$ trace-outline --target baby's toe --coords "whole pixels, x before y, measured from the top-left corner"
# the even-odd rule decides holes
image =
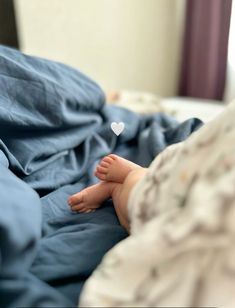
[[[95,209],[87,209],[87,210],[83,212],[85,213],[90,213],[95,211]]]
[[[96,169],[98,173],[105,174],[109,171],[108,170],[106,167],[99,166],[98,165]]]
[[[107,179],[107,175],[105,174],[99,173],[98,172],[96,176],[101,180],[104,181],[108,180]]]
[[[99,165],[102,167],[108,168],[110,165],[110,164],[104,161],[101,161]]]
[[[72,206],[79,203],[83,201],[83,193],[79,192],[79,193],[73,195],[68,198],[68,203],[71,207]]]
[[[104,162],[110,164],[114,161],[113,160],[111,157],[107,156],[103,158],[101,162]]]
[[[94,173],[95,176],[99,179],[103,181],[105,181],[107,177],[106,173],[101,173],[96,170]]]
[[[83,203],[79,204],[78,204],[71,206],[71,210],[77,212],[83,212],[84,210],[88,210],[87,209]]]
[[[113,154],[109,154],[108,157],[109,158],[111,158],[113,160],[117,160],[119,157],[117,155]]]
[[[79,210],[76,211],[79,213],[85,213],[89,210],[87,208],[83,208]]]

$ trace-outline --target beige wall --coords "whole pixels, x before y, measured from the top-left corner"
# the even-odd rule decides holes
[[[184,13],[184,0],[49,0],[15,0],[22,47],[25,52],[61,61],[73,65],[92,77],[106,89],[127,89],[151,91],[160,95],[167,96],[176,94]]]

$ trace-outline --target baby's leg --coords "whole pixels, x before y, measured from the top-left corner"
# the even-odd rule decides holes
[[[69,197],[68,203],[72,210],[81,213],[88,213],[93,211],[97,208],[100,207],[103,202],[109,198],[112,197],[113,202],[117,215],[122,226],[126,228],[127,231],[129,231],[129,223],[127,205],[130,192],[133,187],[145,174],[147,169],[143,168],[139,168],[131,171],[126,177],[123,183],[107,182],[101,182],[97,184],[91,186]]]
[[[128,214],[128,210],[127,208],[129,196],[131,191],[134,186],[145,174],[147,169],[145,168],[139,168],[130,172],[126,177],[123,183],[122,184],[118,183],[117,182],[115,186],[113,186],[112,193],[112,198],[115,209],[121,225],[129,232],[130,228]]]
[[[99,169],[96,172],[98,177],[103,179],[102,176],[104,175],[106,180],[94,185],[87,188],[78,193],[73,195],[68,199],[68,203],[73,211],[76,211],[82,213],[88,213],[95,210],[96,208],[100,207],[103,202],[109,198],[112,197],[115,209],[121,225],[129,231],[129,225],[127,205],[130,192],[133,187],[145,174],[147,169],[143,168],[116,155],[113,154],[108,156],[106,160],[101,160],[105,162],[105,163],[102,167],[101,173]],[[116,180],[118,182],[112,182]]]

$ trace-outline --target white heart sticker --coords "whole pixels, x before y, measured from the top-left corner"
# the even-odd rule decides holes
[[[117,122],[112,122],[111,124],[111,128],[114,133],[118,136],[122,133],[125,127],[125,124],[123,122],[115,123]]]

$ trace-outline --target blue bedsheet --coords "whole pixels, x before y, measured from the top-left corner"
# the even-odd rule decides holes
[[[81,289],[85,281],[99,263],[106,252],[128,234],[119,224],[110,199],[94,213],[86,214],[72,214],[67,204],[68,196],[96,182],[93,171],[100,158],[109,153],[113,152],[147,167],[152,159],[168,145],[183,140],[202,124],[200,120],[192,119],[179,125],[173,118],[163,114],[157,114],[149,116],[141,116],[124,109],[105,105],[105,97],[99,86],[79,71],[65,65],[39,58],[27,56],[15,50],[0,46],[0,302],[2,307],[76,307]],[[112,121],[125,123],[125,131],[118,137],[109,129]]]

